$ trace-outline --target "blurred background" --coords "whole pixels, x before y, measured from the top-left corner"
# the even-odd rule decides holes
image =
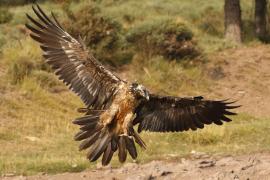
[[[148,146],[147,150],[139,153],[138,163],[143,163],[158,159],[164,160],[173,159],[186,156],[195,151],[210,154],[232,155],[262,152],[270,152],[270,78],[269,17],[268,13],[270,6],[267,0],[203,0],[47,0],[36,0],[47,14],[53,11],[64,28],[75,37],[82,36],[87,46],[100,61],[123,78],[130,81],[137,81],[143,84],[153,92],[181,96],[205,96],[205,98],[222,99],[230,98],[242,105],[232,122],[222,126],[213,125],[199,131],[179,133],[157,134],[145,132],[142,136]],[[74,118],[80,116],[75,110],[79,107],[83,107],[82,101],[60,82],[43,59],[38,44],[29,38],[29,32],[24,25],[27,21],[25,13],[33,14],[31,7],[33,0],[0,0],[0,157],[0,175],[10,173],[28,175],[42,172],[49,173],[73,172],[96,167],[96,163],[89,163],[85,157],[85,152],[78,152],[78,142],[73,142],[73,136],[79,128],[71,123]],[[120,165],[115,158],[111,166],[116,167]]]

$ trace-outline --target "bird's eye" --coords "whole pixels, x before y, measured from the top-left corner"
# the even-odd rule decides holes
[[[132,87],[135,88],[138,86],[138,83],[132,83]]]

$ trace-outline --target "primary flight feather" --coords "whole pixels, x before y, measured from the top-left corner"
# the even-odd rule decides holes
[[[105,68],[102,64],[98,62],[86,48],[81,39],[78,40],[74,38],[65,31],[52,13],[52,18],[49,18],[38,5],[34,5],[33,10],[39,20],[37,20],[26,14],[31,23],[25,25],[31,32],[30,36],[39,43],[46,61],[52,68],[57,76],[73,91],[80,97],[87,107],[79,109],[80,112],[84,112],[85,116],[78,118],[73,121],[74,124],[80,125],[80,131],[75,135],[74,139],[82,142],[79,147],[79,150],[88,149],[87,157],[91,162],[95,161],[102,156],[102,164],[106,166],[110,162],[114,152],[118,151],[119,162],[125,162],[128,152],[134,160],[138,157],[135,142],[143,148],[147,147],[137,132],[133,127],[138,124],[138,132],[144,131],[163,132],[175,132],[200,129],[206,124],[214,124],[221,125],[232,120],[226,116],[236,114],[229,111],[240,106],[232,106],[231,102],[223,101],[204,100],[202,97],[184,98],[151,94],[144,86],[136,83],[130,83],[123,80]]]

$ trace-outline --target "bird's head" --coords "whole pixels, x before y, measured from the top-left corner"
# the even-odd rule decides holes
[[[144,86],[137,83],[132,83],[130,89],[131,87],[131,92],[135,94],[138,98],[143,98],[147,100],[148,102],[149,98],[149,93],[145,87]]]

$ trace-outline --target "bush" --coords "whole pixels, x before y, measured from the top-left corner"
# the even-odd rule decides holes
[[[13,14],[10,12],[5,8],[0,8],[0,24],[2,24],[7,23],[11,21],[13,17]]]
[[[42,88],[47,88],[45,89],[51,90],[51,89],[59,86],[63,86],[63,82],[62,84],[60,80],[59,81],[55,74],[46,71],[40,70],[37,70],[33,71],[31,75]]]
[[[8,6],[12,5],[10,6],[14,5],[14,6],[18,5],[22,5],[30,3],[34,3],[38,0],[1,0],[0,3],[0,5],[10,5]]]
[[[30,75],[31,74],[33,70],[50,70],[45,62],[42,58],[41,51],[37,45],[33,40],[28,37],[28,38],[16,41],[13,41],[9,42],[2,47],[4,49],[2,53],[3,53],[3,58],[4,62],[8,67],[8,72],[9,78],[11,81],[11,83],[16,84],[21,82],[25,77]]]
[[[28,57],[22,57],[10,64],[10,65],[8,73],[10,74],[11,78],[11,82],[12,84],[16,84],[22,81],[25,77],[29,75],[35,67],[35,64],[31,61],[28,60]]]
[[[224,33],[224,31],[223,12],[218,11],[216,10],[212,7],[207,7],[201,14],[199,21],[199,25],[198,26],[202,31],[214,36],[223,37]]]
[[[67,31],[75,37],[82,36],[87,47],[91,49],[95,57],[101,61],[117,66],[127,62],[132,59],[132,55],[125,46],[125,41],[124,37],[122,33],[122,28],[121,24],[114,20],[108,17],[102,15],[100,9],[91,3],[90,3],[85,6],[81,8],[78,12],[75,13],[71,12],[67,6],[64,6],[64,9],[67,14],[69,18],[69,22],[66,22],[65,25],[67,27]]]
[[[0,0],[0,5],[12,6],[16,6],[28,4],[39,3],[49,1],[47,2],[58,3],[65,3],[67,0]],[[77,2],[80,0],[68,0],[69,1],[73,1]]]
[[[161,55],[167,58],[172,59],[179,59],[188,56],[192,57],[198,55],[198,51],[196,45],[192,39],[193,38],[193,34],[189,28],[185,24],[177,22],[174,19],[162,19],[147,21],[130,30],[130,31],[127,35],[127,41],[133,45],[138,50],[142,53],[148,57],[155,55]]]
[[[5,38],[2,34],[2,32],[0,29],[0,56],[3,50],[2,47],[6,42]]]

